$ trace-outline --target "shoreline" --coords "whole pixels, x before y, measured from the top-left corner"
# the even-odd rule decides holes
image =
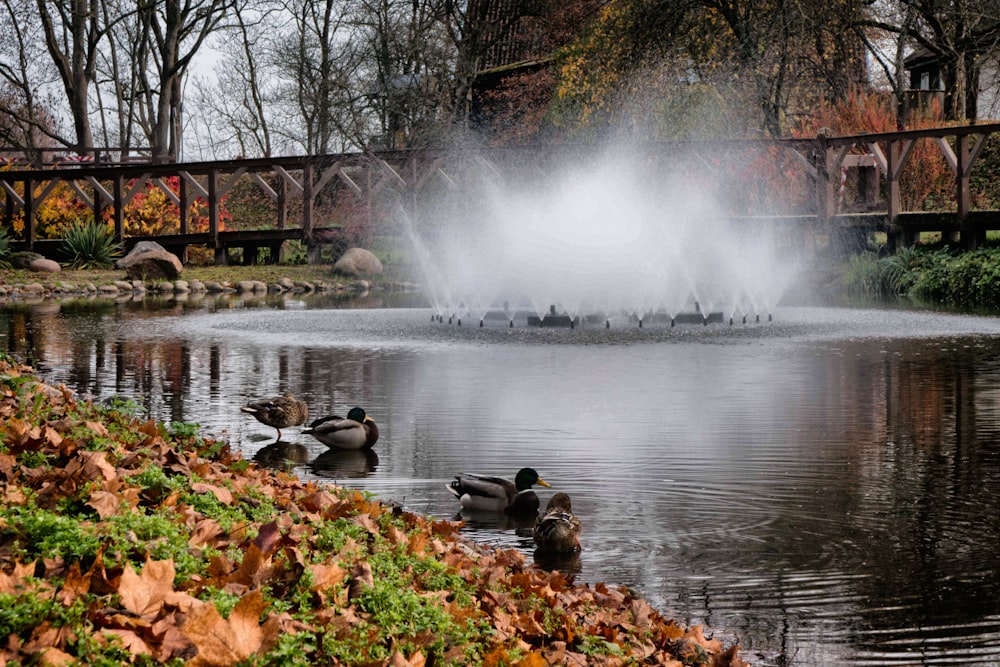
[[[30,369],[0,353],[0,381],[5,387],[0,410],[8,419],[0,452],[4,531],[0,538],[0,593],[9,609],[47,601],[43,619],[24,610],[3,628],[11,638],[0,654],[6,660],[130,664],[138,658],[160,664],[234,665],[253,656],[259,665],[280,665],[294,655],[305,664],[421,665],[436,663],[479,665],[641,664],[746,667],[736,645],[725,647],[699,626],[687,627],[667,618],[626,587],[578,585],[565,575],[540,569],[518,551],[480,545],[459,534],[460,523],[431,520],[332,484],[308,483],[244,460],[223,442],[128,415],[128,406],[107,407],[78,399],[70,389],[43,384]],[[36,540],[29,539],[39,524],[47,527]]]

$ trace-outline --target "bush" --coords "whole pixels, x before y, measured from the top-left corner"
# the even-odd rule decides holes
[[[90,223],[75,223],[67,229],[61,247],[62,253],[73,268],[87,269],[106,268],[111,266],[117,258],[121,256],[123,249],[120,243],[116,241],[111,231],[107,226]]]

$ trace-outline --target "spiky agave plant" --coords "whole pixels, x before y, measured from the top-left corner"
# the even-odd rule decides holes
[[[99,224],[78,222],[73,225],[67,230],[61,246],[63,254],[68,260],[70,265],[76,268],[85,269],[105,268],[111,266],[116,259],[121,256],[123,249],[121,244],[115,240],[113,234],[107,226]]]
[[[0,226],[0,268],[10,268],[9,258],[11,253],[10,248],[10,240],[5,229]]]

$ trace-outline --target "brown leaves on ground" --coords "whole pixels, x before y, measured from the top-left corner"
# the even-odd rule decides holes
[[[98,420],[67,391],[22,381],[31,369],[0,360],[0,438],[0,497],[5,505],[51,508],[70,502],[89,509],[95,531],[112,518],[168,508],[185,531],[187,555],[204,561],[203,569],[179,578],[175,561],[150,557],[152,546],[137,537],[131,555],[102,550],[86,563],[57,556],[24,563],[0,534],[0,595],[31,594],[65,607],[86,604],[85,623],[60,627],[48,620],[22,633],[0,638],[0,663],[62,665],[77,662],[80,633],[90,633],[94,644],[119,646],[133,663],[138,655],[160,662],[181,659],[196,667],[233,667],[253,656],[264,656],[283,638],[306,632],[329,641],[384,642],[389,650],[375,664],[387,667],[423,667],[429,664],[464,664],[468,645],[451,645],[435,655],[433,632],[419,631],[407,636],[380,636],[360,602],[377,583],[370,560],[376,543],[418,559],[434,559],[468,583],[475,596],[460,605],[448,591],[415,589],[422,599],[445,610],[458,623],[484,619],[492,630],[475,640],[484,667],[631,664],[719,667],[745,667],[734,646],[726,649],[699,627],[683,628],[630,591],[605,585],[581,586],[559,573],[536,569],[519,551],[490,549],[459,537],[457,523],[432,521],[374,501],[361,493],[310,483],[243,463],[225,453],[210,460],[165,438],[160,425],[106,413]],[[191,482],[186,488],[228,508],[264,497],[279,510],[276,518],[256,522],[250,514],[226,527],[182,501],[180,492],[139,487],[129,479],[150,464]],[[335,551],[318,547],[316,526],[347,519],[357,532]],[[311,599],[312,609],[294,616],[277,603],[297,592],[299,605]],[[236,600],[225,614],[210,599],[214,590]],[[312,664],[340,664],[328,654],[303,655]],[[30,467],[18,462],[37,460],[37,452],[56,465]],[[96,452],[89,444],[93,438],[112,443]]]

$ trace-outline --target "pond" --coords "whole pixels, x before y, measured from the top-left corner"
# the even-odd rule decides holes
[[[512,475],[520,466],[534,466],[554,489],[569,492],[584,527],[580,557],[546,565],[569,570],[581,581],[629,585],[679,622],[705,625],[726,643],[738,641],[754,665],[1000,665],[1000,319],[895,310],[778,307],[773,322],[638,327],[626,320],[569,330],[486,322],[484,327],[431,322],[430,310],[379,299],[342,303],[317,297],[64,303],[10,304],[0,311],[3,348],[36,366],[42,377],[99,399],[117,395],[132,399],[157,420],[194,422],[266,465],[289,466],[302,478],[337,481],[436,518],[453,518],[460,508],[445,486],[458,471]],[[382,436],[372,452],[331,452],[294,426],[281,435],[238,411],[241,404],[288,389],[306,400],[314,417],[362,405],[377,422]],[[533,553],[529,525],[468,515],[465,533],[478,541]]]

